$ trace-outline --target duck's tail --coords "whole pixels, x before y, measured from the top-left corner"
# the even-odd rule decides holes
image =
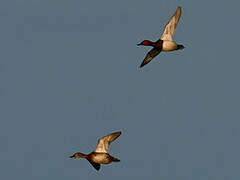
[[[183,45],[179,45],[178,43],[177,48],[177,50],[181,50],[185,48]]]
[[[112,156],[111,157],[112,162],[120,162],[120,160]]]

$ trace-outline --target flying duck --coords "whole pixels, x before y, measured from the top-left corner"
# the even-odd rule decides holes
[[[89,154],[85,154],[78,152],[69,157],[74,159],[79,158],[84,158],[88,160],[93,167],[97,170],[99,170],[101,165],[99,164],[108,164],[112,162],[119,162],[120,160],[112,156],[108,153],[110,143],[112,142],[121,135],[121,132],[119,131],[105,136],[99,139],[98,140],[98,144],[95,150]]]
[[[177,50],[184,49],[184,46],[176,43],[173,39],[174,34],[181,15],[181,7],[178,7],[175,13],[166,25],[163,33],[160,39],[155,42],[152,42],[148,40],[145,40],[138,44],[136,45],[141,46],[139,45],[148,46],[152,46],[153,48],[148,52],[146,56],[142,62],[140,66],[140,68],[147,64],[162,51],[172,51]]]

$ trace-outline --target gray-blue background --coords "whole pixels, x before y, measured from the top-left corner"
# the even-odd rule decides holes
[[[213,0],[190,1],[164,0],[123,0],[119,1],[105,0],[98,1],[68,0],[11,0],[2,0],[0,4],[0,157],[0,179],[41,180],[45,179],[68,180],[92,179],[105,180],[111,179],[120,180],[125,179],[198,180],[212,179],[217,180],[240,180],[239,112],[240,106],[239,63],[239,34],[240,28],[239,1]],[[162,53],[148,65],[141,69],[137,68],[150,48],[135,46],[144,39],[157,40],[160,36],[166,23],[180,4],[183,8],[183,13],[175,35],[175,40],[185,45],[186,50],[167,53]],[[121,162],[103,166],[99,172],[95,171],[85,159],[73,160],[68,157],[77,151],[85,153],[91,152],[97,144],[97,138],[120,129],[122,134],[111,146],[110,153],[121,159]]]

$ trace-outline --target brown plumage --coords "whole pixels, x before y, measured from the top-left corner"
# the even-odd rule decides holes
[[[112,156],[108,153],[110,143],[112,142],[121,135],[121,132],[119,131],[105,136],[103,137],[98,140],[98,144],[95,150],[89,154],[85,154],[78,152],[71,156],[69,157],[72,158],[84,158],[88,160],[93,167],[97,170],[99,170],[101,165],[99,164],[108,164],[112,162],[119,162],[120,160]]]
[[[181,16],[181,7],[178,7],[175,13],[166,25],[163,33],[160,39],[155,42],[149,41],[150,40],[145,40],[138,44],[138,46],[140,45],[147,46],[151,46],[153,47],[147,54],[142,62],[140,66],[140,68],[147,64],[162,51],[172,51],[182,49],[185,47],[182,45],[180,45],[173,41],[173,37],[178,23]]]

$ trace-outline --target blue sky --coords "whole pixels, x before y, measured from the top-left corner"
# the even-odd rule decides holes
[[[193,180],[211,179],[222,180],[228,179],[236,180],[240,178],[239,168],[240,164],[239,152],[240,100],[239,69],[240,65],[238,51],[240,39],[238,34],[240,30],[239,17],[239,1],[205,0],[192,2],[181,0],[138,0],[113,2],[109,0],[95,1],[56,0],[42,1],[17,0],[0,2],[0,46],[1,50],[0,71],[0,143],[1,141],[0,158],[1,179],[33,179],[37,180],[48,179],[68,180],[83,179],[114,180],[133,179],[144,180],[148,178],[170,180],[174,179]],[[160,36],[166,23],[175,11],[178,6],[182,6],[182,16],[175,34],[175,41],[187,47],[182,51],[162,53],[142,69],[138,68],[150,48],[135,46],[144,39],[157,40]],[[121,159],[121,162],[103,166],[99,172],[95,171],[85,159],[73,160],[68,157],[77,151],[85,153],[91,152],[96,146],[99,137],[118,130],[122,130],[122,135],[111,145],[110,154]]]

